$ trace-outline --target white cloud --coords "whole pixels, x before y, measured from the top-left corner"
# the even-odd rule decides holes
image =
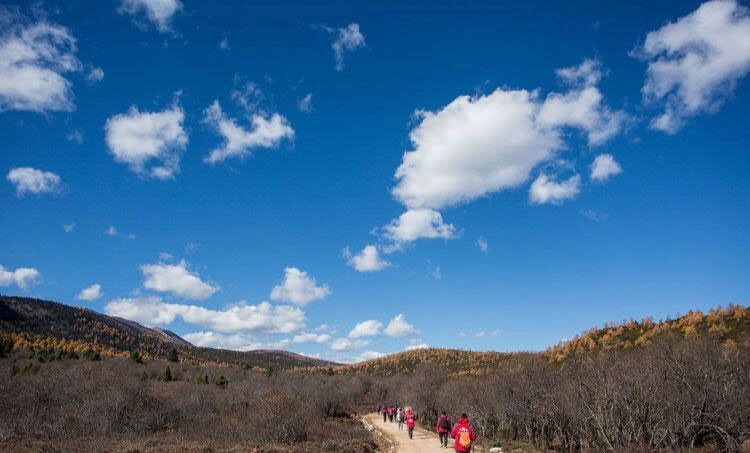
[[[479,248],[481,252],[486,254],[489,250],[489,246],[488,242],[486,238],[482,236],[481,236],[477,239],[476,244],[478,248]]]
[[[78,144],[82,144],[83,142],[83,135],[80,131],[76,130],[71,130],[66,136],[66,140],[77,143]]]
[[[72,222],[68,224],[64,224],[62,227],[65,233],[70,233],[75,229],[76,225],[74,222]]]
[[[228,38],[224,37],[219,43],[219,48],[222,50],[229,50],[230,47],[229,46]]]
[[[400,215],[398,219],[393,220],[383,228],[385,237],[397,244],[411,242],[421,238],[439,238],[450,239],[454,237],[456,233],[455,227],[451,224],[444,223],[442,216],[439,212],[429,209],[410,209]]]
[[[750,71],[750,15],[747,8],[732,0],[717,0],[704,3],[692,13],[649,33],[642,46],[633,53],[649,63],[642,92],[645,100],[651,103],[661,102],[664,106],[664,112],[652,120],[650,127],[670,133],[675,133],[683,126],[686,118],[705,112],[715,112],[734,88],[736,82]]]
[[[620,131],[627,116],[622,112],[612,110],[604,104],[601,92],[591,84],[602,76],[598,65],[590,61],[576,67],[557,71],[569,85],[566,93],[551,93],[542,101],[538,91],[498,89],[489,94],[476,96],[460,96],[438,111],[416,111],[418,122],[409,135],[413,150],[404,153],[401,164],[396,171],[397,184],[392,190],[393,195],[409,209],[431,209],[436,210],[470,201],[488,194],[517,187],[527,181],[534,167],[555,157],[556,152],[567,147],[563,139],[563,131],[567,128],[579,129],[586,133],[590,145],[594,146],[602,143]]]
[[[535,204],[543,204],[548,203],[555,204],[559,204],[564,200],[573,198],[580,192],[580,175],[575,175],[564,181],[558,182],[550,179],[546,174],[542,173],[537,178],[532,184],[529,193],[530,201]]]
[[[442,274],[441,267],[438,265],[431,269],[430,275],[437,280],[441,280],[442,278]]]
[[[364,351],[356,357],[354,359],[355,362],[359,362],[376,359],[385,356],[386,354],[380,352],[374,351]]]
[[[597,87],[587,86],[582,88],[573,90],[563,94],[551,93],[543,103],[537,119],[540,124],[551,127],[569,126],[581,129],[587,132],[589,145],[595,145],[602,144],[619,133],[628,117],[623,111],[613,111],[602,104],[603,96]]]
[[[238,105],[248,112],[253,112],[259,110],[260,105],[263,103],[265,96],[263,92],[257,84],[251,81],[249,81],[239,88],[234,88],[230,93],[231,99]]]
[[[566,83],[575,86],[594,86],[600,81],[603,75],[603,71],[601,63],[597,60],[591,59],[585,59],[580,65],[576,66],[561,68],[558,69],[554,72]]]
[[[142,176],[147,176],[163,180],[173,178],[180,168],[180,157],[188,142],[188,136],[183,127],[184,112],[180,106],[176,104],[171,107],[160,112],[140,112],[136,106],[131,107],[127,113],[116,115],[108,119],[105,126],[106,140],[110,152],[117,162],[127,164],[132,171]]]
[[[370,343],[366,340],[359,339],[353,340],[346,338],[339,338],[332,341],[330,345],[330,349],[336,351],[346,351],[356,349],[360,349],[365,347]]]
[[[615,160],[611,154],[600,154],[595,159],[591,165],[591,172],[590,179],[597,181],[604,181],[622,172],[620,165]]]
[[[41,275],[37,269],[33,268],[19,268],[12,270],[7,269],[0,265],[0,287],[4,287],[14,285],[23,290],[27,289],[37,283],[40,276]]]
[[[295,344],[310,343],[324,344],[331,340],[331,335],[327,334],[303,333],[296,335],[292,338],[291,343]]]
[[[303,98],[299,100],[298,105],[298,109],[302,112],[307,113],[311,113],[313,108],[312,105],[313,94],[311,93],[306,94]]]
[[[593,209],[588,208],[579,210],[579,214],[591,221],[599,223],[605,221],[608,217],[606,213],[601,213]]]
[[[367,245],[357,255],[352,255],[348,247],[344,249],[343,255],[347,260],[347,264],[359,272],[372,272],[381,270],[389,266],[391,264],[381,258],[378,248],[373,245]]]
[[[86,81],[90,84],[99,83],[104,77],[104,72],[100,67],[95,67],[90,70],[86,76]]]
[[[349,338],[358,338],[370,336],[375,336],[379,335],[383,327],[382,323],[376,320],[368,320],[356,324],[354,328],[348,334]]]
[[[59,191],[61,186],[61,178],[56,174],[52,172],[44,171],[29,167],[20,167],[11,169],[7,175],[7,180],[16,186],[16,194],[20,197],[28,193],[34,194],[49,193],[54,193]]]
[[[326,285],[318,286],[316,280],[308,275],[306,272],[294,267],[286,267],[283,283],[275,286],[270,293],[270,298],[275,301],[282,301],[291,303],[300,306],[304,306],[314,301],[323,299],[327,297],[331,294],[330,288]]]
[[[294,136],[294,130],[286,118],[276,112],[270,116],[255,112],[251,117],[252,130],[248,130],[237,124],[235,120],[226,116],[219,103],[216,99],[204,112],[204,121],[213,128],[224,140],[221,146],[212,150],[203,160],[208,163],[213,164],[235,157],[243,158],[251,155],[251,149],[259,147],[266,148],[276,147],[285,139],[292,140]]]
[[[256,305],[250,305],[243,302],[229,306],[222,310],[214,310],[195,305],[166,303],[156,297],[124,298],[111,300],[104,309],[107,314],[133,320],[150,326],[171,324],[178,316],[186,323],[205,327],[219,332],[230,333],[258,331],[266,333],[295,333],[305,328],[305,315],[299,308],[288,306],[273,306],[267,302],[262,302]]]
[[[104,234],[111,237],[119,237],[125,239],[131,240],[135,239],[135,235],[131,233],[132,234],[124,234],[119,231],[115,226],[111,225],[105,230]]]
[[[189,271],[186,262],[183,260],[178,263],[173,265],[164,263],[145,265],[140,267],[145,278],[143,285],[145,288],[161,292],[168,292],[180,297],[193,300],[202,300],[210,297],[219,290],[219,286],[213,286],[201,280],[198,275]]]
[[[413,325],[409,324],[403,314],[399,314],[391,320],[387,326],[384,331],[386,335],[393,337],[399,337],[414,334],[416,331]]]
[[[342,71],[344,67],[344,52],[352,52],[360,48],[365,46],[365,37],[361,32],[358,23],[350,23],[347,27],[341,28],[337,30],[337,37],[332,44],[336,63],[335,67],[337,71]]]
[[[0,36],[0,111],[16,110],[40,112],[53,111],[71,111],[75,109],[71,82],[64,77],[65,73],[79,71],[82,65],[76,56],[76,41],[67,28],[43,21],[31,23],[21,16],[3,9],[0,13],[0,26],[3,30]]]
[[[175,13],[182,8],[182,3],[178,0],[122,0],[117,12],[121,14],[128,14],[132,16],[137,20],[140,14],[145,14],[148,20],[153,23],[157,30],[163,33],[171,31],[171,22]]]
[[[413,350],[424,349],[429,348],[429,345],[425,342],[420,339],[412,339],[408,342],[410,343],[405,348],[406,351]]]
[[[239,333],[235,334],[223,334],[211,331],[199,331],[185,334],[181,337],[196,346],[241,351],[246,351],[265,348],[265,345],[257,340],[251,335]]]
[[[76,297],[79,300],[91,301],[96,300],[102,297],[101,285],[97,283],[90,286],[80,291]]]

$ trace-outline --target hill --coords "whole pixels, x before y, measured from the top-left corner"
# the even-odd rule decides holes
[[[442,370],[449,374],[457,376],[466,375],[484,375],[496,368],[514,366],[520,360],[534,355],[531,353],[522,352],[506,353],[488,351],[484,352],[454,349],[428,348],[421,348],[389,355],[379,358],[339,367],[333,370],[338,374],[362,374],[374,376],[388,376],[400,374],[410,374],[419,367],[426,364],[438,366]]]
[[[659,335],[671,335],[680,338],[703,336],[714,338],[725,344],[739,343],[750,339],[750,308],[737,305],[731,305],[725,308],[720,307],[712,310],[705,314],[699,311],[692,311],[682,316],[657,322],[649,318],[639,321],[631,320],[618,324],[592,329],[568,341],[564,341],[550,348],[545,352],[551,360],[561,362],[574,355],[593,353],[604,350],[619,349],[629,349],[648,345]]]
[[[522,366],[525,359],[536,356],[544,357],[553,362],[562,362],[576,355],[593,354],[604,350],[637,348],[648,345],[659,335],[672,335],[679,339],[700,336],[714,338],[725,344],[739,343],[750,340],[750,308],[737,305],[714,309],[705,314],[699,311],[692,311],[683,316],[656,322],[648,318],[640,321],[628,321],[590,330],[568,341],[563,342],[538,353],[517,353],[483,352],[463,350],[430,348],[407,351],[333,369],[336,374],[363,374],[375,376],[387,376],[410,373],[423,364],[435,364],[452,375],[485,375],[501,367],[506,369]]]
[[[44,300],[0,295],[0,335],[11,338],[16,348],[44,348],[82,352],[88,349],[97,351],[106,356],[126,356],[135,351],[145,358],[164,359],[172,349],[176,349],[181,359],[200,363],[205,362],[224,363],[266,368],[273,367],[278,369],[285,368],[336,365],[328,362],[285,351],[269,350],[259,350],[243,352],[194,346],[171,331],[157,328],[149,328],[132,321],[101,314],[85,308],[75,307]]]

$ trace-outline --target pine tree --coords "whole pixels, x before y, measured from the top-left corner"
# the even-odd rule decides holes
[[[167,358],[170,362],[178,362],[179,360],[178,353],[176,349],[177,348],[172,348],[169,352]]]

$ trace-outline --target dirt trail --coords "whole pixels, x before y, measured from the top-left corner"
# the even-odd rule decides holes
[[[435,453],[440,452],[444,453],[453,451],[453,441],[449,439],[449,448],[445,449],[440,447],[439,438],[435,433],[424,430],[417,426],[414,431],[414,438],[410,441],[405,425],[403,431],[399,431],[397,422],[388,422],[384,423],[382,417],[375,413],[366,416],[365,419],[378,430],[382,432],[396,443],[395,453]]]

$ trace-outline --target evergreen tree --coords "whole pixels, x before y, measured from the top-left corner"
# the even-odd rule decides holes
[[[173,379],[170,367],[168,365],[161,377],[161,380],[165,382],[169,382]]]
[[[179,360],[178,353],[176,349],[177,348],[172,348],[169,352],[167,358],[170,362],[178,362]]]
[[[143,362],[143,360],[139,352],[137,351],[132,351],[130,354],[130,360],[131,360],[137,363],[142,364]]]

